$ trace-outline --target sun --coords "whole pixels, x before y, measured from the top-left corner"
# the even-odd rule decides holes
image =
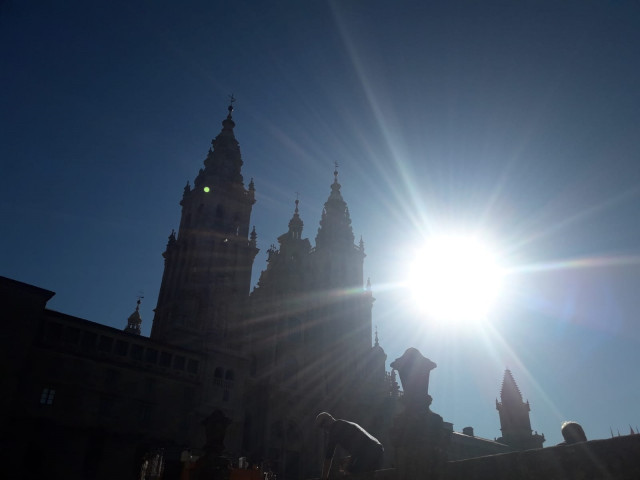
[[[442,236],[429,239],[414,259],[410,268],[408,284],[412,294],[414,304],[419,311],[428,315],[430,319],[440,322],[466,324],[484,321],[498,298],[502,281],[503,271],[491,250],[475,237],[453,236]]]

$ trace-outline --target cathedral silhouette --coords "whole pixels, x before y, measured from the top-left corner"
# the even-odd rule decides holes
[[[322,463],[323,437],[312,425],[316,414],[322,411],[360,423],[387,447],[386,466],[394,464],[387,433],[403,397],[393,372],[386,371],[386,355],[372,329],[373,294],[363,277],[364,243],[355,243],[348,206],[343,197],[336,167],[313,246],[305,236],[297,199],[287,229],[267,251],[269,260],[251,292],[252,267],[257,253],[257,233],[250,223],[256,188],[252,179],[245,187],[240,149],[235,133],[232,105],[192,185],[187,183],[181,199],[182,212],[178,232],[171,232],[164,254],[164,271],[150,337],[141,336],[139,303],[122,331],[45,308],[54,292],[0,276],[3,306],[16,328],[3,338],[2,352],[5,368],[3,421],[7,452],[17,476],[75,479],[139,478],[142,463],[164,471],[164,478],[179,478],[185,453],[197,456],[205,443],[203,420],[218,409],[231,420],[225,442],[230,458],[246,457],[252,462],[266,464],[284,480],[317,477]],[[460,433],[444,422],[451,436],[449,458],[453,460],[542,447],[545,437],[531,431],[528,402],[524,401],[510,371],[506,370],[497,406],[502,434],[496,441],[477,437],[470,426]]]

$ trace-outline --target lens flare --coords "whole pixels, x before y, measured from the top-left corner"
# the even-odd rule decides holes
[[[422,312],[426,312],[433,320],[446,322],[461,323],[477,322],[485,320],[500,291],[502,276],[502,271],[491,251],[473,237],[444,236],[431,239],[426,243],[411,266],[409,274],[409,284],[416,307]]]

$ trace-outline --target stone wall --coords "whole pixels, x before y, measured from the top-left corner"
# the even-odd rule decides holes
[[[444,480],[640,480],[640,434],[591,441],[572,445],[562,445],[540,449],[487,456],[464,460],[448,462]],[[395,480],[396,474],[394,469],[380,470],[369,476],[360,476],[357,480]]]
[[[571,445],[561,445],[553,447],[490,456],[452,462],[448,463],[446,480],[605,480],[640,480],[640,434],[601,440],[597,440]]]

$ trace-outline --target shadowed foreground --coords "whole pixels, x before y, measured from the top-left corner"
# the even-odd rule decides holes
[[[458,461],[447,462],[443,480],[625,480],[636,480],[640,478],[640,434],[623,436],[571,445],[561,445],[548,448],[494,455]],[[358,479],[396,480],[396,469],[375,471],[373,475],[360,475]]]

